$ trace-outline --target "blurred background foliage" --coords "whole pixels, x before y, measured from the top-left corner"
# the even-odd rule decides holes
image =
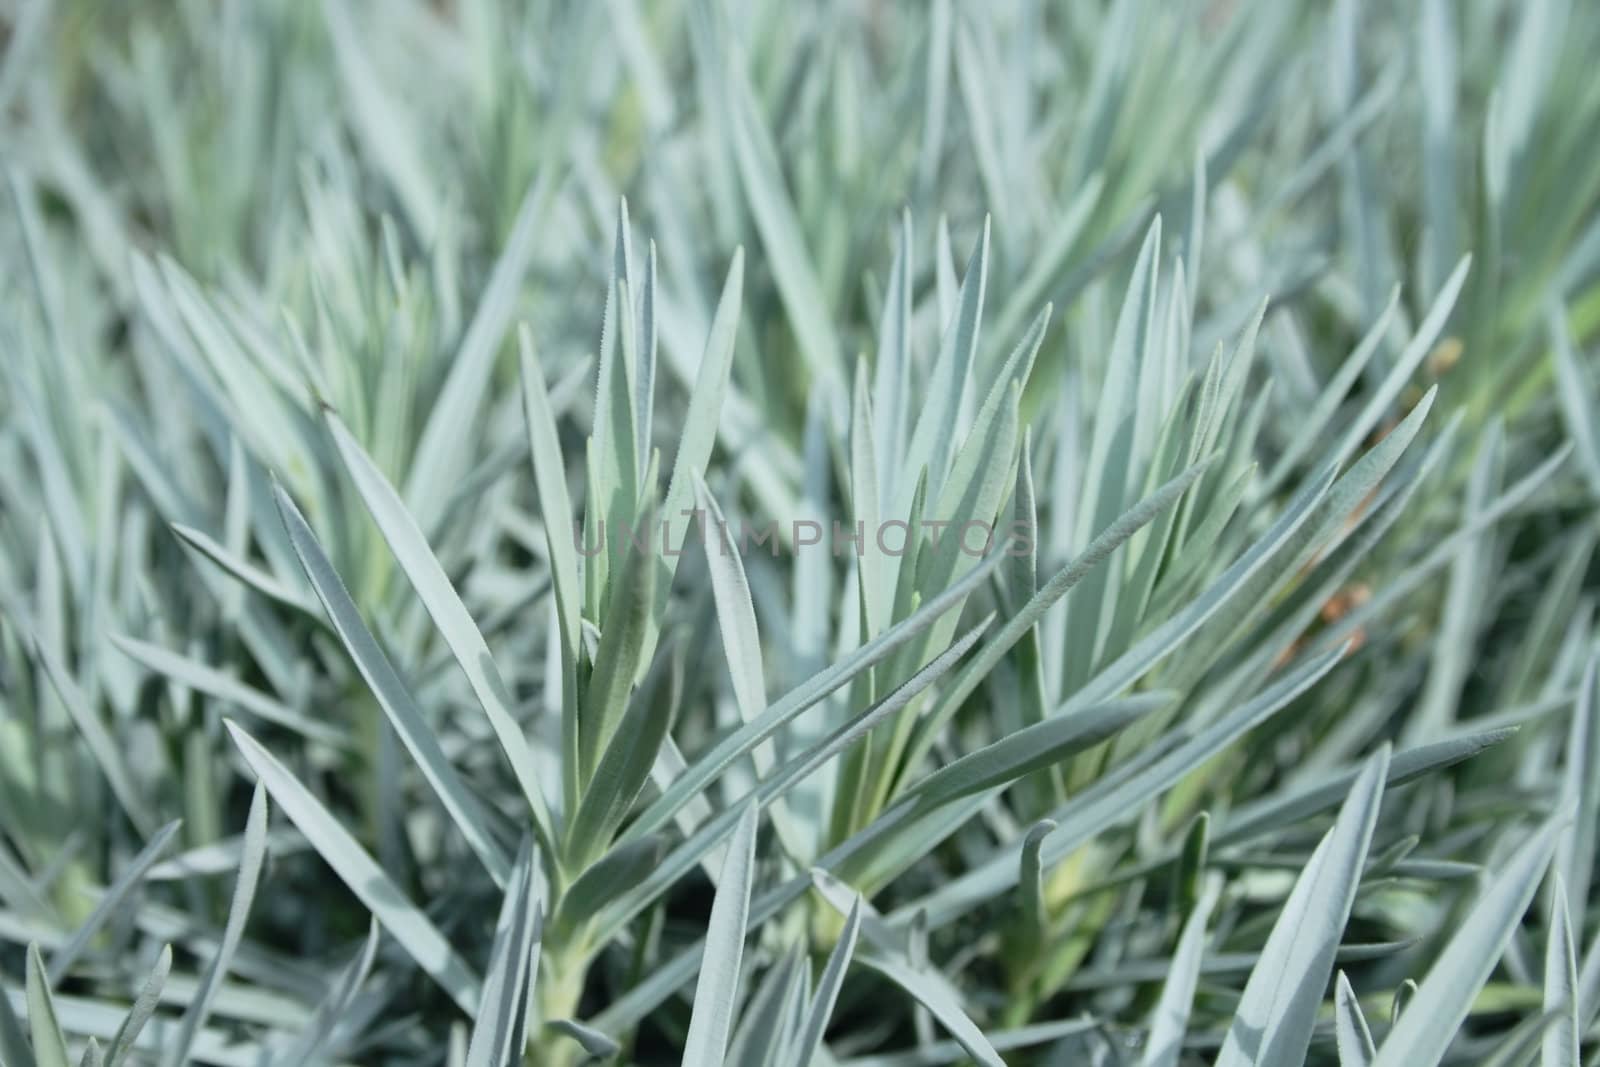
[[[1045,979],[988,916],[933,930],[931,948],[986,1018],[1010,1028],[1079,1011],[1126,1021],[1147,1012],[1155,978],[1121,975],[1130,927],[1158,922],[1167,941],[1184,913],[1139,865],[1181,838],[1195,811],[1223,811],[1342,767],[1383,740],[1423,746],[1462,730],[1537,723],[1468,764],[1411,788],[1384,841],[1422,840],[1429,862],[1495,866],[1572,779],[1568,716],[1592,651],[1600,423],[1592,355],[1600,314],[1600,6],[1576,0],[986,2],[511,0],[0,0],[0,150],[9,190],[0,218],[0,938],[9,991],[21,988],[22,945],[69,935],[161,821],[181,815],[184,865],[164,861],[70,979],[79,1033],[100,1002],[123,1004],[169,940],[191,985],[225,918],[250,788],[221,720],[241,709],[284,749],[367,849],[475,956],[485,956],[494,886],[458,876],[438,812],[411,809],[401,750],[312,597],[273,503],[270,471],[294,499],[463,774],[492,797],[509,782],[467,691],[320,426],[326,403],[405,499],[494,650],[545,770],[560,746],[548,709],[554,649],[546,540],[532,489],[512,324],[531,323],[568,460],[584,448],[619,205],[659,272],[656,444],[676,442],[730,261],[744,248],[742,312],[711,480],[725,509],[760,520],[849,513],[851,385],[858,354],[878,365],[899,247],[905,246],[916,404],[971,252],[988,241],[985,322],[972,373],[987,385],[1046,302],[1054,309],[1019,404],[1038,471],[1041,575],[1082,550],[1081,477],[1113,366],[1118,319],[1148,237],[1179,366],[1233,346],[1268,299],[1227,470],[1248,474],[1214,556],[1151,610],[1173,611],[1264,532],[1350,426],[1373,445],[1437,385],[1412,502],[1321,603],[1284,658],[1356,642],[1334,677],[1152,809],[1116,846],[1082,850],[1056,895],[1102,902],[1070,916],[1080,941]],[[298,1030],[369,919],[286,826],[273,830],[271,877],[199,1049],[221,1064],[231,1034]],[[786,556],[745,561],[774,692],[802,682],[861,637],[845,574]],[[1356,941],[1408,943],[1360,964],[1366,1001],[1426,970],[1472,895],[1443,874],[1424,891],[1376,893],[1356,905]],[[359,1062],[437,1062],[447,1040],[440,995],[395,965],[338,1035]],[[593,968],[573,1007],[596,1013],[702,927],[711,894],[696,875],[670,894]],[[995,810],[908,868],[854,879],[886,916],[936,890],[1048,809],[1032,802]],[[1477,1007],[1460,1062],[1473,1061],[1539,1001],[1538,937],[1524,929]],[[691,641],[674,737],[692,755],[734,723],[717,649]],[[909,1045],[929,1031],[921,1008],[841,1007],[842,1057]],[[1235,855],[1232,937],[1257,944],[1288,888],[1275,864]],[[1256,692],[1218,681],[1253,650],[1242,644],[1158,678],[1221,705]],[[932,752],[950,756],[1004,733],[984,699],[969,701]],[[712,619],[702,559],[688,553],[674,611],[684,634]],[[639,1061],[679,1047],[688,1005],[671,1001],[640,1032]],[[1043,669],[1052,700],[1066,700],[1094,665],[1064,651]],[[1043,1064],[1118,1046],[1115,1023],[1037,1053]],[[1197,1014],[1226,1023],[1238,991],[1221,975]],[[757,940],[775,961],[795,929],[776,922]],[[1572,901],[1580,946],[1596,931],[1587,894]],[[1460,295],[1424,322],[1470,253]],[[1316,839],[1275,842],[1296,867]],[[1294,608],[1291,580],[1261,610]],[[82,708],[105,724],[86,742]]]

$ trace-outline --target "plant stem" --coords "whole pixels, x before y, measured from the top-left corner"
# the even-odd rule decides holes
[[[542,1067],[575,1067],[582,1059],[582,1049],[573,1039],[544,1029],[544,1024],[554,1020],[571,1019],[577,1015],[586,979],[590,949],[581,936],[570,942],[559,941],[548,945],[542,956],[543,972],[537,987],[539,1009],[529,1048],[525,1054],[525,1063]]]

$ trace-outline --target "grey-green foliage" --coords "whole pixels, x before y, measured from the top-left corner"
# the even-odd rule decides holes
[[[0,6],[0,695],[0,1064],[640,1062],[782,1067],[955,1063],[1582,1063],[1600,1010],[1594,838],[1600,802],[1592,562],[1600,484],[1600,288],[1599,7],[1562,0],[833,4],[675,0],[104,4],[19,0]]]

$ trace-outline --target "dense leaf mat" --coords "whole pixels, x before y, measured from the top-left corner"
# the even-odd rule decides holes
[[[584,1064],[780,1067],[1581,1064],[1600,1009],[1600,730],[1593,560],[1599,490],[1600,5],[1570,0],[983,0],[176,0],[0,2],[0,1064],[6,1065]]]

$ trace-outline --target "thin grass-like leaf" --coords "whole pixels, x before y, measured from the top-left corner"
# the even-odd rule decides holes
[[[1375,825],[1391,754],[1386,745],[1362,770],[1334,826],[1323,839],[1288,897],[1246,986],[1217,1062],[1218,1066],[1294,1062],[1304,1058],[1339,943],[1352,906]]]
[[[555,598],[560,641],[562,799],[565,810],[572,811],[579,801],[578,698],[575,671],[582,644],[580,621],[584,595],[576,548],[572,542],[573,518],[556,421],[530,331],[525,325],[519,332],[520,361],[523,407]]]
[[[568,827],[563,865],[574,871],[583,871],[603,853],[649,779],[671,725],[673,709],[670,702],[657,700],[648,683],[629,700],[622,718],[604,750]],[[642,573],[649,568],[643,565],[632,573]]]
[[[931,747],[933,738],[959,707],[993,671],[1002,658],[1080,581],[1138,531],[1179,500],[1204,472],[1210,461],[1202,461],[1174,477],[1122,515],[1096,537],[1085,550],[1050,578],[996,633],[942,695],[927,719],[928,726],[911,748],[907,763],[916,767]]]
[[[483,989],[483,993],[467,1054],[467,1067],[497,1067],[524,1052],[512,1044],[525,1013],[525,1000],[533,979],[529,971],[533,940],[536,936],[543,905],[536,888],[537,871],[531,839],[525,839],[507,887]]]
[[[749,804],[741,814],[725,860],[708,925],[707,946],[695,992],[694,1005],[682,1061],[685,1066],[721,1067],[731,1029],[737,994],[754,871],[754,858],[759,809]]]
[[[493,268],[472,319],[450,364],[450,372],[434,403],[413,453],[416,457],[406,481],[404,497],[421,530],[431,529],[437,518],[436,511],[448,498],[451,485],[464,469],[466,438],[478,415],[503,340],[515,314],[517,297],[535,250],[535,240],[552,184],[547,173],[536,179],[526,191],[511,230]]]
[[[898,985],[928,1010],[974,1060],[985,1067],[1005,1067],[1004,1062],[985,1036],[964,1010],[950,996],[945,988],[930,981],[927,977],[895,961],[863,955],[861,961]]]
[[[34,654],[55,689],[126,815],[147,841],[160,825],[139,794],[126,763],[122,747],[114,740],[97,712],[92,708],[55,653],[36,640],[32,645]]]
[[[58,984],[93,938],[108,921],[123,911],[128,897],[140,884],[182,825],[181,820],[175,820],[161,828],[132,860],[100,899],[95,908],[67,943],[56,949],[49,962],[48,973],[52,986]]]
[[[0,1058],[10,1067],[37,1067],[28,1037],[24,1035],[23,1029],[12,1008],[11,997],[4,984],[0,982]]]
[[[917,783],[908,793],[922,807],[932,809],[959,798],[990,789],[1059,762],[1110,737],[1147,714],[1172,705],[1176,694],[1151,691],[1036,723],[950,763]]]
[[[1464,919],[1378,1050],[1372,1067],[1430,1067],[1442,1061],[1458,1028],[1482,986],[1499,962],[1499,957],[1535,893],[1554,852],[1561,822],[1554,819],[1536,832],[1516,850]]]
[[[401,678],[365,624],[355,604],[297,507],[280,486],[274,488],[277,505],[295,550],[329,616],[362,675],[394,727],[395,731],[473,850],[499,885],[509,877],[510,863],[491,833],[489,816],[452,767]]]
[[[844,380],[833,321],[784,181],[774,146],[743,68],[744,60],[736,48],[731,52],[723,88],[729,111],[733,153],[738,165],[743,189],[778,286],[778,290],[802,356],[812,375],[821,380]]]
[[[1559,1020],[1543,1035],[1540,1067],[1578,1067],[1580,1060],[1580,1029],[1576,955],[1566,887],[1558,872],[1552,897],[1544,971],[1544,1013],[1559,1015]]]
[[[170,526],[174,533],[184,544],[254,590],[271,599],[314,617],[318,614],[313,600],[301,591],[251,563],[201,531],[176,521]]]
[[[1592,493],[1600,494],[1600,416],[1597,412],[1594,397],[1575,350],[1565,311],[1559,307],[1551,309],[1547,317],[1559,387],[1556,391],[1564,419]]]
[[[848,913],[842,930],[821,976],[786,1067],[809,1067],[821,1045],[836,1003],[860,933],[863,903],[858,897]]]
[[[793,1010],[807,991],[810,983],[809,962],[799,944],[790,946],[780,959],[769,968],[755,989],[747,996],[725,1058],[727,1067],[766,1067],[769,1059],[780,1061],[787,1057],[786,1039]]]
[[[624,543],[617,547],[623,554],[622,568],[610,578],[610,590],[605,607],[604,628],[596,651],[578,725],[578,745],[580,780],[587,794],[593,790],[603,756],[610,752],[629,711],[629,697],[646,654],[657,575],[653,548]],[[642,516],[654,514],[656,466],[652,464],[646,477],[646,496],[636,511]],[[647,755],[654,760],[654,745]]]
[[[1360,1007],[1358,999],[1342,969],[1336,977],[1335,1012],[1336,1038],[1340,1067],[1369,1067],[1376,1053],[1370,1030]]]
[[[535,830],[544,848],[554,847],[554,835],[544,798],[536,779],[532,754],[511,709],[511,698],[479,629],[430,548],[419,524],[413,520],[397,494],[332,412],[324,413],[344,464],[394,554],[455,657],[483,709],[529,805]],[[278,495],[280,510],[293,505],[280,490]],[[318,583],[319,597],[324,595],[325,582]],[[299,552],[304,538],[296,541]]]
[[[547,1027],[572,1039],[589,1055],[601,1060],[606,1060],[616,1055],[620,1050],[620,1044],[596,1030],[572,1019],[554,1019],[546,1023]]]
[[[748,581],[731,539],[727,534],[727,522],[703,481],[696,474],[694,482],[699,506],[706,510],[713,528],[719,532],[715,540],[708,541],[706,554],[719,627],[739,710],[747,722],[766,707],[765,677],[762,664],[760,639]]]
[[[677,560],[689,527],[682,520],[691,508],[694,497],[694,479],[704,474],[717,438],[717,429],[730,379],[744,288],[744,252],[736,248],[716,307],[682,425],[666,493],[662,501],[663,547],[656,564],[660,569],[655,586],[655,620],[659,620],[667,600]]]
[[[754,799],[759,808],[772,804],[827,762],[869,734],[871,730],[901,711],[952,667],[953,663],[972,648],[991,620],[986,618],[893,692],[860,715],[838,727],[803,752],[786,762],[776,773],[761,781],[744,800]],[[611,935],[697,863],[731,831],[740,808],[728,808],[711,819],[668,855],[646,878],[610,904],[606,934]],[[625,833],[618,848],[630,845]]]
[[[139,993],[134,1003],[112,1037],[107,1059],[108,1067],[119,1067],[132,1052],[145,1025],[153,1015],[159,1003],[172,963],[171,945],[164,945],[156,964]]]
[[[1554,863],[1555,869],[1565,882],[1571,900],[1586,901],[1593,881],[1597,842],[1600,837],[1600,655],[1590,657],[1584,669],[1571,715],[1564,751],[1565,766],[1561,784],[1561,801],[1575,811],[1574,820],[1559,833]]]
[[[229,722],[227,727],[242,756],[265,785],[283,812],[293,821],[327,863],[421,967],[469,1016],[475,1012],[480,999],[481,983],[435,926],[405,895],[315,797],[280,762],[236,724]]]
[[[667,850],[668,842],[660,836],[652,836],[613,849],[598,861],[588,866],[562,895],[556,919],[556,926],[563,930],[574,929],[619,897],[630,887],[639,885],[661,861]]]
[[[927,385],[928,402],[923,406],[914,424],[907,453],[901,461],[905,472],[896,496],[891,503],[890,517],[918,521],[921,517],[908,514],[916,476],[927,470],[930,497],[938,494],[942,487],[954,442],[951,429],[956,423],[963,396],[967,392],[979,335],[989,262],[989,226],[986,219],[983,232],[970,258],[958,297],[959,309],[946,330]]]
[[[1464,284],[1471,265],[1471,256],[1466,256],[1460,261],[1435,298],[1427,314],[1379,387],[1370,398],[1328,455],[1334,463],[1341,463],[1352,455],[1390,408],[1423,360],[1433,348],[1453,309]]]
[[[913,614],[784,695],[700,757],[633,822],[622,838],[625,844],[663,829],[676,812],[711,785],[727,768],[790,721],[921,633],[970,594],[1002,559],[1002,553],[996,551],[944,591],[926,602]]]
[[[1023,929],[1041,936],[1048,931],[1049,913],[1045,892],[1045,871],[1042,859],[1042,848],[1045,838],[1057,829],[1058,823],[1049,819],[1042,819],[1030,828],[1022,844],[1019,875],[1019,890],[1022,906]]]
[[[309,739],[340,748],[348,748],[352,741],[345,733],[275,700],[271,696],[211,667],[158,645],[119,635],[112,635],[111,642],[118,649],[140,665],[192,690],[234,707],[265,722],[289,729]]]
[[[1195,908],[1185,921],[1161,996],[1152,1014],[1146,1053],[1142,1061],[1143,1067],[1177,1067],[1188,1025],[1199,976],[1207,926],[1220,892],[1220,883],[1213,883],[1201,896]]]
[[[174,1039],[165,1048],[164,1062],[172,1067],[181,1067],[188,1059],[197,1034],[203,1029],[241,941],[266,857],[266,837],[268,814],[265,783],[258,781],[253,794],[245,830],[245,845],[220,945],[200,979],[199,988],[181,1019]]]
[[[56,1013],[56,1007],[40,952],[37,944],[29,944],[26,957],[26,992],[33,1057],[38,1067],[70,1067],[67,1045]]]
[[[380,927],[374,918],[369,925],[369,930],[355,958],[341,973],[305,1028],[272,1062],[287,1067],[324,1062],[327,1058],[321,1050],[335,1027],[350,1009],[352,1002],[370,973],[375,959],[380,938]]]
[[[1172,786],[1195,767],[1271,716],[1333,669],[1344,653],[1340,652],[1299,663],[1234,712],[1164,752],[1158,751],[1154,761],[1129,778],[1110,774],[1048,815],[1060,827],[1045,839],[1041,862],[1052,866],[1103,829],[1134,816],[1149,800]],[[901,909],[897,914],[926,909],[932,929],[949,923],[996,894],[1011,888],[1020,874],[1015,851],[1008,848]]]

